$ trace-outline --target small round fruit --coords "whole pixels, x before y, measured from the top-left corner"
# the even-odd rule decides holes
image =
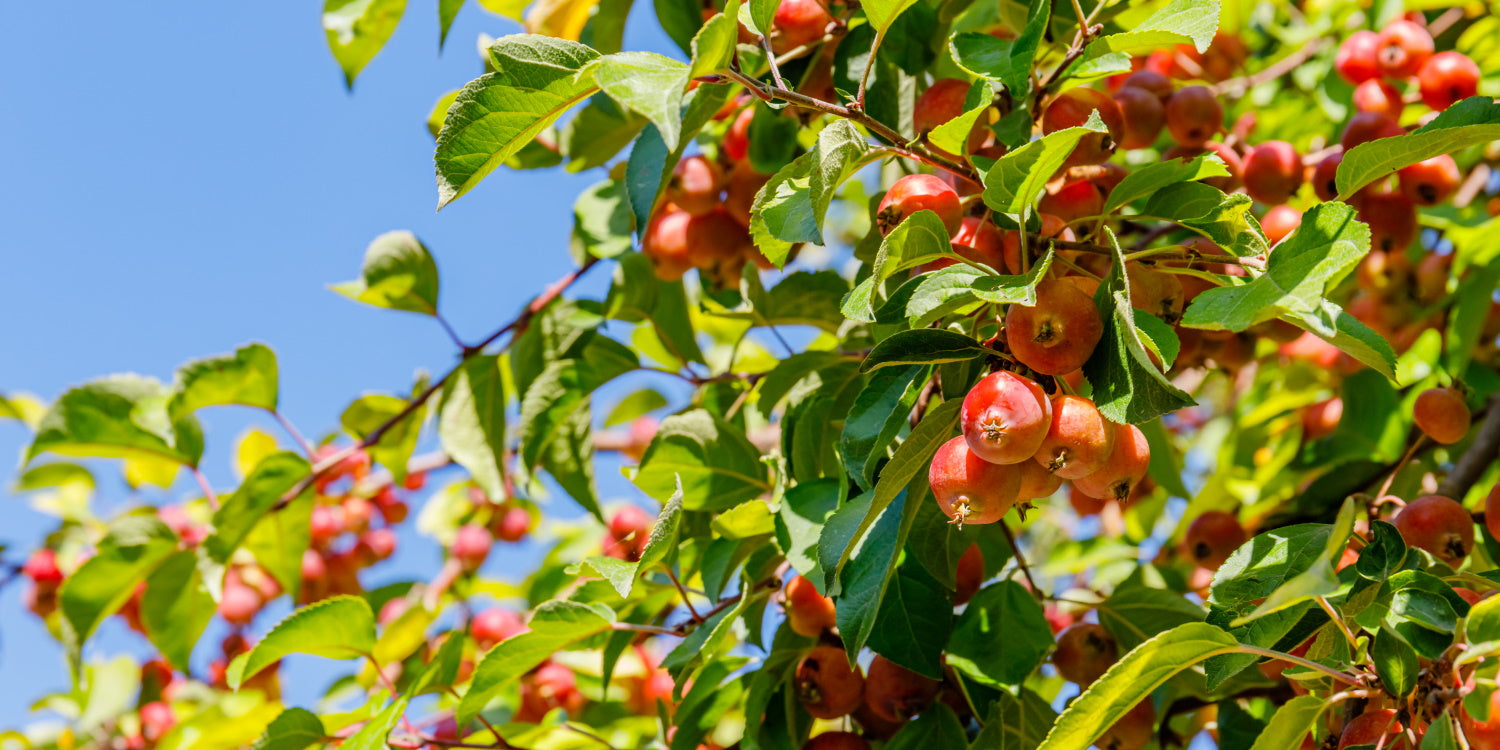
[[[1298,154],[1292,145],[1284,141],[1267,141],[1255,147],[1245,158],[1243,179],[1247,193],[1256,200],[1269,205],[1285,203],[1303,183],[1303,168]]]
[[[722,170],[713,162],[701,155],[694,155],[679,161],[665,190],[665,199],[687,212],[696,215],[708,213],[718,207],[725,180]]]
[[[1003,370],[986,376],[967,393],[961,408],[960,421],[964,437],[970,448],[979,459],[997,464],[1012,464],[1029,459],[1035,454],[1050,427],[1051,415],[1050,401],[1040,385],[1028,379]]]
[[[1200,147],[1222,129],[1224,113],[1221,105],[1210,89],[1203,86],[1189,86],[1175,92],[1167,102],[1164,110],[1166,126],[1173,139],[1179,144],[1189,147]]]
[[[259,592],[254,588],[231,577],[226,579],[218,606],[218,614],[227,622],[233,625],[247,625],[265,604]]]
[[[1415,76],[1432,55],[1435,47],[1433,38],[1424,26],[1406,19],[1391,21],[1380,33],[1377,42],[1376,59],[1381,75],[1387,78],[1400,79]]]
[[[1069,224],[1089,217],[1096,217],[1103,213],[1104,195],[1096,184],[1092,180],[1081,179],[1064,182],[1054,190],[1044,193],[1038,205],[1038,211],[1058,217]]]
[[[784,606],[786,610],[788,625],[795,633],[808,637],[817,637],[827,630],[834,628],[836,624],[836,613],[833,600],[819,593],[812,581],[798,574],[787,582],[784,594]]]
[[[732,121],[723,138],[722,145],[725,154],[731,162],[738,163],[746,161],[748,156],[749,142],[748,134],[750,125],[755,113],[753,107],[745,107]]]
[[[1146,89],[1126,86],[1120,89],[1113,97],[1121,112],[1122,124],[1120,147],[1127,149],[1147,148],[1155,144],[1166,122],[1166,111],[1161,99],[1153,92]]]
[[[772,23],[772,49],[779,54],[819,41],[824,35],[827,29],[835,20],[821,0],[781,0],[776,9]]]
[[[64,575],[57,564],[55,551],[49,548],[35,550],[22,566],[22,573],[37,584],[56,585],[63,583]]]
[[[1302,412],[1302,422],[1304,430],[1304,438],[1308,440],[1315,440],[1332,434],[1337,428],[1342,416],[1343,406],[1342,398],[1334,397],[1306,407]]]
[[[964,106],[970,87],[970,83],[961,79],[945,78],[936,81],[916,99],[913,109],[913,122],[915,131],[919,136],[963,114]]]
[[[1456,102],[1476,95],[1481,74],[1479,67],[1470,57],[1455,51],[1446,51],[1434,55],[1425,62],[1418,73],[1421,95],[1425,104],[1435,110],[1444,110]]]
[[[1177,275],[1168,273],[1144,266],[1133,265],[1127,267],[1129,271],[1130,296],[1132,307],[1150,313],[1170,325],[1175,324],[1180,320],[1185,304],[1185,291]]]
[[[865,682],[865,702],[877,716],[890,721],[905,721],[921,713],[931,706],[937,694],[940,683],[896,664],[878,654],[871,663]]]
[[[1419,228],[1417,209],[1410,199],[1398,192],[1378,191],[1365,194],[1360,198],[1357,217],[1369,226],[1371,233],[1371,248],[1394,256],[1400,256],[1416,238]]]
[[[139,710],[142,737],[148,742],[154,742],[160,739],[177,723],[171,707],[166,703],[158,700],[142,705]]]
[[[529,629],[517,614],[506,609],[493,608],[482,611],[475,615],[471,622],[471,634],[481,650],[486,650],[507,639],[525,632]]]
[[[489,553],[493,538],[488,529],[479,524],[466,524],[458,529],[451,550],[453,557],[466,572],[473,572],[483,564]]]
[[[1472,549],[1475,541],[1473,519],[1464,507],[1451,498],[1438,495],[1426,495],[1410,502],[1395,516],[1392,522],[1408,545],[1426,550],[1435,557],[1454,567],[1462,563]]]
[[[1100,499],[1114,499],[1119,502],[1125,502],[1137,485],[1145,479],[1150,459],[1150,450],[1148,442],[1139,428],[1131,424],[1115,424],[1115,446],[1108,459],[1100,469],[1084,477],[1073,480],[1074,486],[1087,495]]]
[[[1103,335],[1103,321],[1092,299],[1073,284],[1054,278],[1036,286],[1036,305],[1011,304],[1005,318],[1005,339],[1013,355],[1025,365],[1041,374],[1061,375],[1078,369],[1087,361]]]
[[[1098,112],[1100,119],[1107,128],[1107,133],[1086,133],[1064,163],[1064,167],[1098,164],[1107,160],[1113,153],[1123,128],[1123,118],[1118,104],[1104,92],[1084,87],[1075,87],[1059,93],[1047,106],[1042,117],[1043,132],[1047,134],[1068,128],[1084,126],[1092,112]]]
[[[1174,93],[1174,85],[1170,78],[1151,70],[1143,69],[1130,74],[1121,84],[1121,91],[1125,88],[1135,88],[1145,90],[1155,95],[1163,103]]]
[[[1106,731],[1097,742],[1096,746],[1105,750],[1141,750],[1150,743],[1155,733],[1156,714],[1151,700],[1147,698],[1136,705]]]
[[[1352,116],[1341,134],[1340,144],[1346,151],[1358,145],[1375,140],[1402,135],[1405,133],[1397,121],[1384,113],[1376,112],[1360,112]]]
[[[1419,206],[1434,206],[1444,202],[1458,190],[1462,176],[1452,155],[1441,154],[1407,166],[1399,170],[1398,177],[1402,194]]]
[[[604,554],[628,561],[638,561],[649,540],[653,519],[644,509],[634,505],[623,505],[610,517]]]
[[[691,214],[678,210],[665,210],[657,215],[648,225],[642,241],[642,251],[652,263],[657,277],[664,281],[678,281],[693,265],[687,234],[687,228],[692,218]]]
[[[512,506],[497,513],[498,517],[491,520],[491,528],[496,538],[506,542],[518,542],[528,534],[532,520],[530,515],[524,508]]]
[[[934,456],[929,471],[929,481],[935,500],[946,515],[956,524],[987,524],[997,522],[1018,500],[1022,476],[1016,467],[996,464],[983,460],[971,450],[967,441],[961,436],[950,440],[940,447]]]
[[[1006,273],[1004,257],[1004,235],[996,225],[979,217],[970,216],[963,219],[960,228],[953,238],[953,243],[957,246],[965,246],[971,250],[972,256],[966,256],[984,263],[1000,273]]]
[[[1458,707],[1461,711],[1459,719],[1470,750],[1500,750],[1500,690],[1490,693],[1488,719],[1480,721],[1466,710],[1462,710],[1462,701]],[[1459,592],[1464,589],[1454,589]]]
[[[1113,451],[1116,432],[1113,425],[1105,420],[1092,400],[1074,395],[1060,394],[1052,398],[1052,420],[1048,432],[1034,458],[1037,463],[1063,479],[1077,479],[1093,473],[1104,466]]]
[[[969,546],[957,562],[955,572],[955,594],[954,601],[955,605],[961,605],[967,603],[982,585],[984,578],[984,556],[977,543]]]
[[[936,176],[924,174],[916,174],[899,178],[887,192],[878,207],[876,221],[882,234],[887,234],[913,213],[925,209],[935,211],[950,235],[957,233],[961,225],[962,208],[959,196],[955,190]]]
[[[1348,722],[1344,727],[1337,746],[1338,750],[1364,745],[1379,745],[1385,750],[1412,750],[1404,733],[1406,728],[1396,719],[1396,711],[1392,709],[1375,709],[1367,712]]]
[[[1208,511],[1198,516],[1189,526],[1184,537],[1184,548],[1198,565],[1211,570],[1216,570],[1229,558],[1231,554],[1247,541],[1247,534],[1234,514],[1222,511]]]
[[[1118,642],[1101,626],[1093,623],[1078,623],[1067,628],[1058,635],[1056,648],[1052,656],[1052,662],[1062,677],[1083,687],[1090,685],[1105,673],[1119,658]]]
[[[802,746],[802,750],[870,750],[871,746],[864,738],[851,732],[837,731],[831,731],[823,733],[811,738]]]
[[[1023,461],[1014,465],[1021,475],[1021,482],[1017,497],[1018,502],[1024,502],[1049,497],[1059,490],[1063,480],[1034,461]]]
[[[1311,180],[1314,191],[1320,201],[1332,201],[1339,193],[1336,180],[1337,170],[1343,159],[1343,153],[1339,152],[1330,155],[1321,160],[1315,168]]]
[[[1453,444],[1463,440],[1471,425],[1471,415],[1465,400],[1456,390],[1449,388],[1432,388],[1420,393],[1414,404],[1414,418],[1417,425],[1426,435],[1438,443]]]
[[[1379,78],[1380,72],[1377,56],[1380,40],[1378,33],[1368,30],[1361,30],[1353,33],[1342,43],[1335,58],[1335,69],[1339,75],[1351,84],[1358,85],[1368,80]]]
[[[1353,102],[1357,110],[1363,112],[1378,112],[1398,121],[1404,108],[1404,103],[1401,93],[1387,82],[1379,79],[1372,79],[1357,85],[1353,95]]]
[[[817,719],[832,720],[848,715],[861,705],[864,695],[864,678],[857,666],[851,666],[844,648],[831,646],[820,646],[814,648],[800,661],[795,670],[793,684],[796,696],[810,715]]]
[[[1298,210],[1290,206],[1284,204],[1271,207],[1261,221],[1261,225],[1268,241],[1272,246],[1278,244],[1300,226],[1302,215]]]
[[[751,211],[756,197],[761,188],[769,181],[770,176],[758,173],[747,159],[734,163],[727,180],[724,203],[724,209],[743,226],[748,227],[751,220]]]

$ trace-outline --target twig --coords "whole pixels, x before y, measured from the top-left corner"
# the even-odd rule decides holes
[[[1238,652],[1287,661],[1312,670],[1318,671],[1341,682],[1357,688],[1365,687],[1364,683],[1354,676],[1302,657],[1269,649],[1241,644],[1235,648]]]
[[[598,262],[598,257],[590,256],[580,267],[568,273],[537,296],[511,321],[498,329],[483,340],[464,351],[458,364],[409,401],[398,413],[375,428],[360,442],[324,459],[313,467],[313,471],[296,484],[275,503],[270,512],[282,510],[317,480],[338,466],[342,461],[360,451],[378,444],[383,435],[416,411],[443,387],[447,380],[463,367],[465,362],[507,333],[513,333],[512,342],[526,331],[534,317]]]
[[[1387,494],[1395,478],[1415,454],[1425,441],[1425,435],[1419,435],[1390,472],[1384,481],[1376,496],[1376,502],[1379,503]]]
[[[1009,544],[1019,567],[1030,586],[1033,596],[1039,599],[1045,599],[1046,595],[1039,587],[1032,575],[1024,554],[1020,548],[1016,537],[1004,519],[1000,519],[999,525]]]
[[[667,576],[676,588],[683,601],[694,621],[700,624],[703,622],[704,618],[698,614],[690,600],[689,594],[682,585],[675,572],[670,566],[664,566]]]
[[[1318,38],[1306,44],[1302,48],[1255,74],[1230,79],[1208,87],[1216,95],[1225,95],[1232,91],[1234,96],[1239,96],[1251,88],[1289,73],[1303,64],[1321,51],[1331,41],[1326,38]]]
[[[1218,263],[1243,266],[1260,270],[1265,269],[1265,261],[1257,257],[1241,257],[1226,255],[1204,255],[1196,253],[1171,253],[1155,254],[1155,249],[1136,252],[1145,253],[1152,253],[1151,258],[1156,261],[1192,261],[1202,263],[1206,265]],[[1034,240],[1044,242],[1051,242],[1057,249],[1079,251],[1112,256],[1113,250],[1106,246],[1090,242],[1064,240],[1042,236],[1036,233],[1026,233]],[[1143,257],[1133,253],[1126,256],[1127,261]]]
[[[673,629],[650,625],[644,625],[622,622],[616,622],[611,625],[611,630],[638,632],[656,635],[675,636],[679,636],[679,631]]]
[[[470,348],[461,338],[456,331],[446,319],[440,314],[433,313],[435,318],[453,343],[463,352],[468,352]]]
[[[211,509],[218,510],[220,506],[216,493],[212,488],[206,477],[197,467],[192,467],[191,472],[203,493]]]
[[[1465,12],[1463,8],[1455,7],[1449,9],[1428,25],[1428,30],[1430,35],[1435,38],[1439,36],[1464,17]]]
[[[1438,487],[1437,493],[1461,501],[1468,493],[1490,465],[1500,456],[1500,392],[1489,398],[1484,419],[1474,440]]]
[[[617,750],[613,745],[599,736],[593,733],[569,723],[565,723],[561,726],[566,729],[592,740],[611,750]]]
[[[315,448],[280,411],[272,410],[270,413],[301,448],[306,455],[310,458],[314,457]]]
[[[770,73],[777,87],[784,89],[786,88],[785,84],[779,69],[779,65],[771,46],[769,38],[762,36],[761,38],[762,46],[765,51]]]
[[[863,111],[865,107],[865,100],[868,78],[873,67],[878,49],[883,38],[883,33],[876,33],[873,39],[859,83],[855,104],[859,111]]]

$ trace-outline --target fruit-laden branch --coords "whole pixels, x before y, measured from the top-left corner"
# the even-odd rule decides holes
[[[1207,264],[1219,263],[1244,266],[1264,271],[1265,261],[1257,257],[1240,257],[1228,255],[1207,255],[1191,252],[1166,252],[1142,251],[1150,253],[1149,258],[1154,261],[1197,261]],[[1028,239],[1043,244],[1050,243],[1058,249],[1087,252],[1096,254],[1109,255],[1113,253],[1112,248],[1092,242],[1063,240],[1052,237],[1045,237],[1036,233],[1028,233]],[[1136,258],[1127,256],[1128,261]]]
[[[1216,95],[1228,95],[1237,97],[1252,88],[1290,73],[1320,52],[1331,41],[1326,38],[1319,38],[1311,41],[1298,50],[1255,74],[1227,80],[1211,86],[1210,90]]]
[[[977,182],[979,178],[972,168],[932,153],[920,144],[912,143],[888,125],[860,110],[829,102],[781,87],[768,85],[761,81],[733,69],[722,72],[722,76],[742,85],[762,100],[779,99],[796,106],[829,114],[863,125],[878,137],[893,145],[895,150],[902,155],[922,161]]]
[[[1487,469],[1500,455],[1500,392],[1491,396],[1486,407],[1484,419],[1473,442],[1438,487],[1437,494],[1460,500],[1466,495]]]
[[[459,363],[413,398],[398,413],[375,428],[361,441],[330,456],[315,464],[312,471],[282,496],[272,508],[273,513],[283,508],[321,477],[333,470],[356,452],[370,448],[379,443],[384,434],[412,414],[441,389],[448,379],[463,366],[465,362],[508,333],[513,334],[502,351],[526,331],[534,317],[551,303],[599,261],[591,255],[581,266],[569,272],[537,296],[512,320],[492,333],[480,342],[462,350]]]

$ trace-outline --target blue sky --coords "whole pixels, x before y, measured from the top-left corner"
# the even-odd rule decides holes
[[[476,339],[513,315],[521,303],[570,268],[566,250],[574,196],[602,175],[498,171],[467,197],[436,214],[431,139],[423,123],[435,99],[481,73],[475,38],[517,32],[516,25],[467,4],[439,57],[435,0],[413,1],[393,39],[348,92],[325,43],[316,3],[191,3],[178,0],[142,4],[91,3],[66,19],[54,3],[6,3],[0,11],[0,223],[6,234],[0,255],[0,392],[28,391],[50,399],[70,385],[110,372],[136,371],[168,380],[181,362],[259,340],[273,346],[280,358],[282,410],[305,432],[316,437],[336,427],[338,412],[362,391],[405,391],[418,369],[440,372],[454,360],[453,346],[429,318],[359,306],[326,290],[325,284],[355,278],[366,243],[388,229],[412,229],[435,254],[442,275],[441,308],[462,335]],[[21,608],[19,585],[0,591],[0,729],[24,723],[31,700],[68,685],[60,651],[35,618]],[[6,467],[0,474],[5,560],[20,559],[55,522],[2,491],[14,474]],[[243,411],[220,409],[205,413],[209,447],[205,470],[221,487],[231,482],[230,455],[234,440],[253,420]],[[186,496],[188,487],[134,497],[107,466],[97,507],[102,513]],[[403,553],[377,580],[435,568],[439,553],[433,545],[403,538]],[[644,3],[627,29],[626,48],[670,51]],[[142,652],[143,640],[111,625],[91,653]],[[0,454],[18,456],[27,436],[15,423],[0,422]],[[491,557],[491,572],[511,570],[527,550]],[[599,293],[608,275],[600,273],[582,288]],[[615,466],[604,465],[598,475],[619,477]]]

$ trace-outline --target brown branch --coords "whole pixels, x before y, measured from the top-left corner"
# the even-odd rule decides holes
[[[1437,493],[1461,501],[1488,468],[1500,455],[1500,392],[1491,396],[1485,411],[1485,415],[1475,439],[1438,487]]]
[[[1208,87],[1216,95],[1226,95],[1233,91],[1233,96],[1240,96],[1251,88],[1290,73],[1320,52],[1331,41],[1326,38],[1318,38],[1306,44],[1302,48],[1255,74],[1230,79]]]
[[[514,334],[509,341],[514,342],[529,326],[535,316],[553,302],[571,285],[598,262],[598,257],[590,256],[581,266],[571,271],[534,298],[513,320],[501,327],[477,344],[463,350],[458,364],[409,401],[398,413],[375,428],[358,443],[342,450],[315,464],[312,471],[282,496],[272,508],[272,513],[281,510],[310,487],[315,481],[328,473],[357,452],[377,445],[384,434],[415,412],[444,386],[446,382],[470,359],[507,333]]]

